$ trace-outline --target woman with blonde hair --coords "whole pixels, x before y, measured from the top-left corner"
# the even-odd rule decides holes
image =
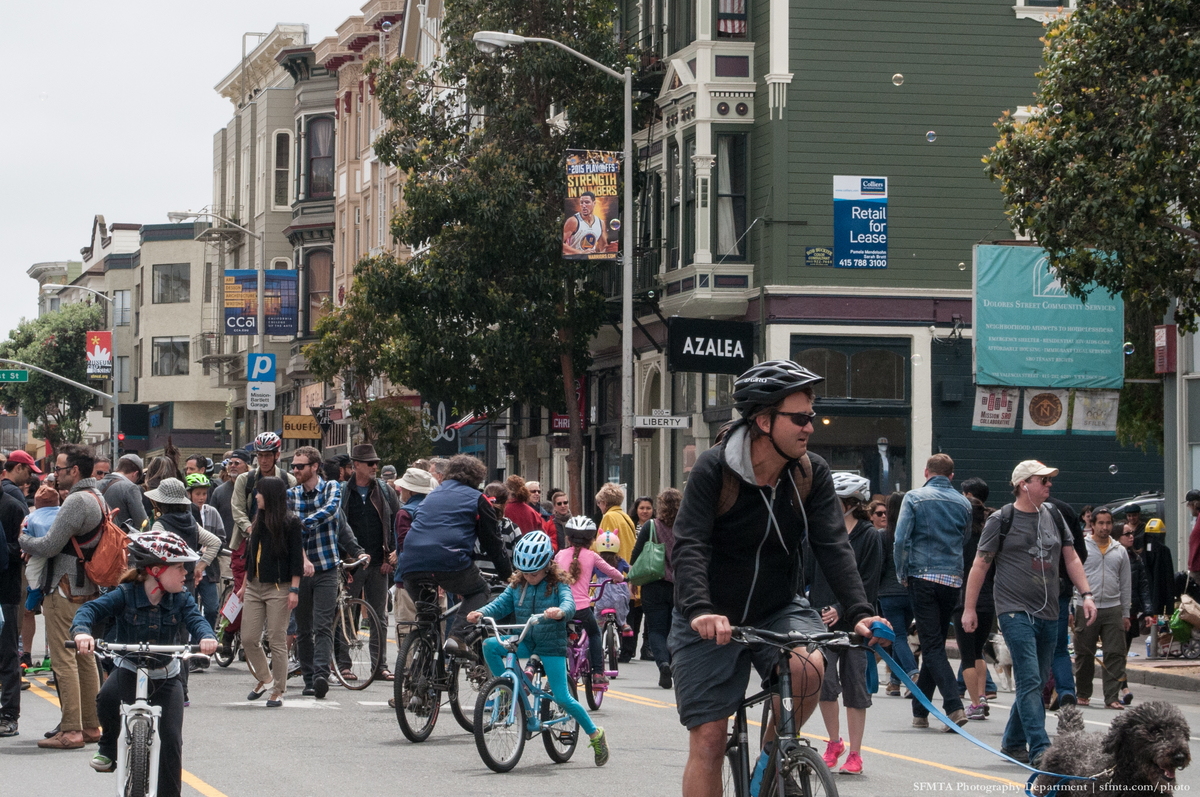
[[[605,483],[595,495],[596,504],[603,515],[599,525],[599,531],[611,531],[617,534],[621,544],[619,557],[630,562],[637,537],[634,522],[622,507],[625,497],[624,489],[613,483]]]

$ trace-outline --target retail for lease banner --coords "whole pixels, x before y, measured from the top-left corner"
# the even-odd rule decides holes
[[[567,150],[566,155],[566,197],[564,202],[565,220],[562,232],[562,255],[564,259],[583,260],[616,260],[621,242],[621,221],[619,195],[620,153],[611,151]]]
[[[1015,428],[1016,415],[1019,404],[1020,388],[991,387],[977,386],[973,414],[972,431],[1012,432]]]
[[[833,266],[840,268],[887,268],[887,209],[888,185],[886,177],[871,177],[834,175],[833,180],[834,241]]]

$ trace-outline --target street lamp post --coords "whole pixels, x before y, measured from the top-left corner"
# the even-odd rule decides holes
[[[532,43],[552,45],[565,51],[616,79],[624,82],[624,161],[623,170],[624,184],[623,254],[621,356],[622,402],[620,479],[625,485],[627,494],[632,495],[634,394],[632,330],[633,326],[633,226],[628,222],[633,216],[633,172],[632,71],[627,65],[621,73],[553,39],[523,36],[495,31],[479,31],[472,36],[476,47],[485,54],[491,54],[510,46]]]
[[[95,390],[90,391],[96,394],[110,399],[112,403],[111,424],[111,462],[114,470],[119,458],[119,376],[117,370],[118,363],[116,349],[117,338],[116,331],[117,322],[116,313],[116,307],[114,299],[99,291],[80,285],[44,285],[42,291],[48,294],[56,294],[66,289],[82,290],[95,295],[109,303],[112,317],[110,326],[113,364],[113,389],[111,395],[107,395]]]

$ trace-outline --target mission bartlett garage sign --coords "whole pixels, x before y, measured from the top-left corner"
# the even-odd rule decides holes
[[[676,317],[668,318],[668,369],[672,371],[739,375],[752,365],[754,347],[754,328],[750,322],[722,321]]]

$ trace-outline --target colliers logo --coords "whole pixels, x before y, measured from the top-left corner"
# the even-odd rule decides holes
[[[886,196],[886,180],[875,178],[865,178],[861,180],[860,193],[864,196]]]

